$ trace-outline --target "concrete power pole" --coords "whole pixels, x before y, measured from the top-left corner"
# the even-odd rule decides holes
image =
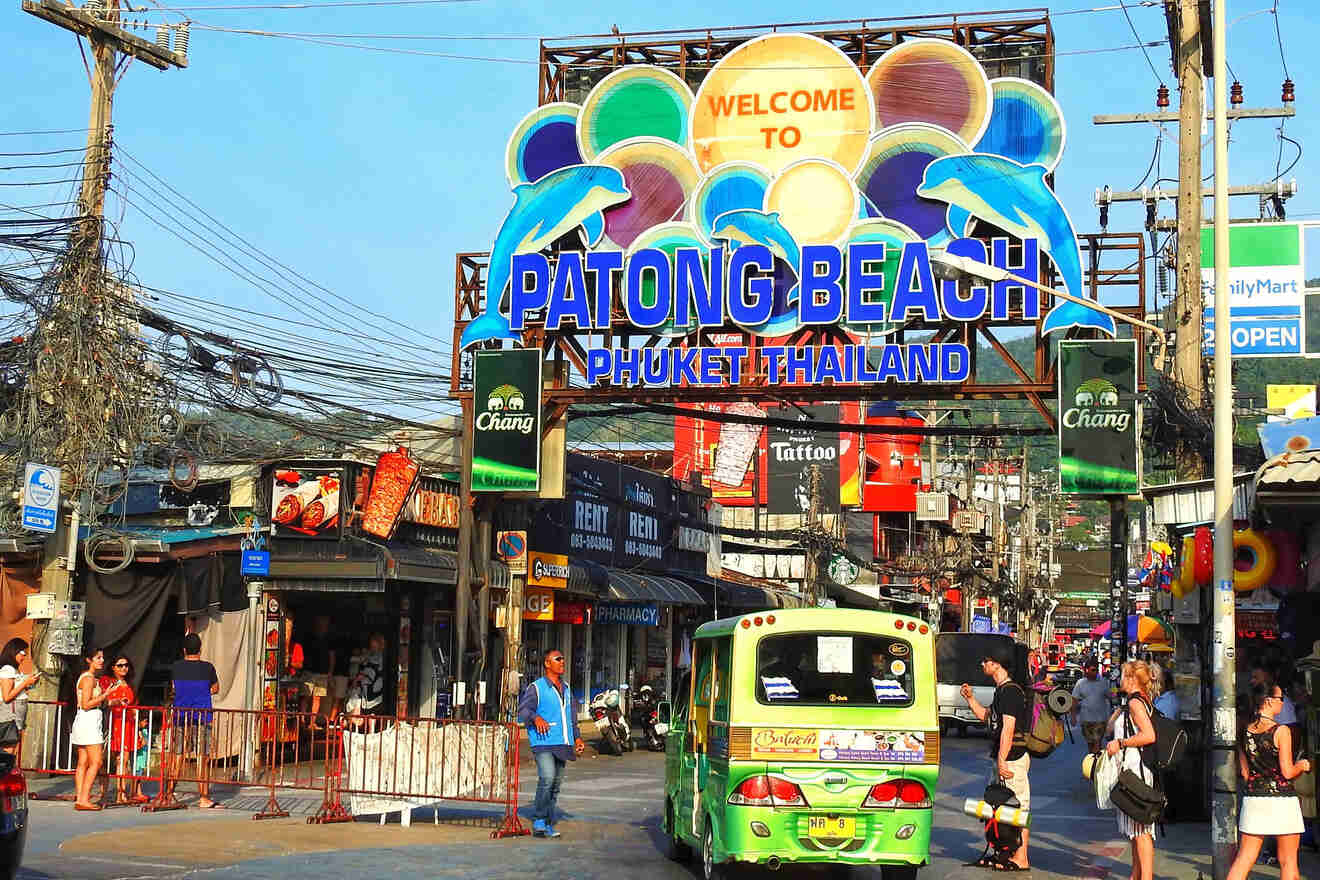
[[[90,77],[91,101],[79,207],[83,222],[72,249],[82,255],[100,255],[105,197],[110,172],[113,98],[116,85],[116,65],[122,54],[162,70],[187,67],[187,24],[173,31],[178,52],[170,50],[171,25],[158,28],[157,43],[150,43],[119,27],[119,0],[110,0],[108,6],[74,8],[49,0],[23,0],[22,10],[88,39],[94,63]],[[72,575],[76,566],[79,511],[76,502],[66,499],[62,507],[74,508],[66,516],[62,510],[57,520],[57,531],[46,540],[43,553],[41,587],[44,592],[53,593],[58,602],[72,599]],[[33,699],[56,700],[60,681],[58,675],[43,676],[33,694]],[[34,652],[33,662],[42,670],[56,671],[58,663],[48,651]]]

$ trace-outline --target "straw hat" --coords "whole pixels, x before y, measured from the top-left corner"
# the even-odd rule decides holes
[[[1095,753],[1088,753],[1082,760],[1081,767],[1083,777],[1088,780],[1092,779],[1100,755]]]

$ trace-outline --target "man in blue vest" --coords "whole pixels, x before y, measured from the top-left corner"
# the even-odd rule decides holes
[[[578,734],[575,706],[571,690],[563,678],[565,657],[557,648],[546,652],[543,664],[545,674],[526,687],[519,702],[517,720],[528,727],[529,739],[538,772],[538,785],[532,812],[534,836],[557,838],[562,835],[554,828],[555,807],[567,761],[573,760],[583,752],[584,745]]]

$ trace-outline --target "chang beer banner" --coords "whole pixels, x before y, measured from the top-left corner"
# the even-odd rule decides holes
[[[581,103],[553,102],[533,110],[514,128],[503,168],[513,200],[492,244],[484,312],[463,326],[461,347],[521,338],[531,328],[592,335],[624,326],[672,340],[646,349],[586,345],[582,358],[586,382],[624,387],[737,385],[754,372],[774,384],[957,383],[970,377],[970,351],[961,341],[868,344],[876,329],[908,320],[1005,321],[1018,309],[1047,333],[1083,326],[1113,337],[1114,319],[1087,306],[1063,301],[1044,313],[1035,291],[1010,277],[967,285],[936,277],[931,264],[950,256],[1039,281],[1042,253],[1049,257],[1068,292],[1085,297],[1078,244],[1071,220],[1047,183],[1064,150],[1065,128],[1060,106],[1044,88],[1023,79],[988,78],[980,62],[962,46],[939,39],[909,39],[878,56],[864,72],[839,48],[809,34],[773,32],[738,45],[712,67],[697,92],[666,66],[627,65],[602,78]],[[808,324],[838,327],[840,342],[821,346],[692,346],[685,344],[699,328],[738,328],[769,340],[783,339]],[[551,261],[547,248],[571,233],[581,238],[582,251],[561,247]],[[989,241],[970,236],[976,225],[1002,233]]]
[[[538,490],[541,440],[541,356],[538,348],[480,352],[476,354],[473,398],[474,428],[471,488],[474,492],[533,492]]]
[[[1125,495],[1139,492],[1138,409],[1136,390],[1136,340],[1105,340],[1101,341],[1064,341],[1059,344],[1059,392],[1060,488],[1062,493],[1088,495]]]
[[[1233,224],[1229,229],[1229,290],[1231,325],[1230,337],[1232,357],[1296,356],[1303,353],[1304,241],[1302,224],[1297,223]],[[1204,314],[1204,350],[1207,357],[1214,355],[1215,248],[1213,227],[1202,227],[1202,293],[1206,308]]]

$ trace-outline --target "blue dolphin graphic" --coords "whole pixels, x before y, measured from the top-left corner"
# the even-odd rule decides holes
[[[630,198],[622,173],[613,167],[600,165],[576,165],[557,170],[533,182],[514,187],[514,203],[501,225],[491,254],[486,292],[486,311],[466,326],[460,340],[461,349],[489,339],[514,339],[519,335],[510,329],[508,318],[499,310],[510,278],[512,257],[516,254],[537,252],[576,227],[582,227],[584,241],[589,246],[598,243],[604,232],[603,211]]]
[[[1074,296],[1084,296],[1080,258],[1074,229],[1066,211],[1044,181],[1048,169],[1038,164],[1026,166],[1006,158],[988,154],[966,154],[936,159],[927,166],[917,194],[950,204],[950,219],[956,220],[964,214],[980,218],[1019,238],[1033,238],[1039,241],[1063,277],[1065,288]],[[1046,316],[1042,326],[1042,333],[1046,334],[1074,326],[1098,329],[1112,337],[1116,335],[1116,326],[1112,317],[1089,307],[1066,301],[1055,306]]]
[[[796,280],[801,274],[801,258],[799,246],[790,233],[781,223],[779,212],[765,212],[753,209],[738,209],[719,214],[712,225],[711,240],[728,242],[732,251],[743,244],[758,244],[768,247],[772,255],[790,265]],[[797,298],[798,285],[796,281],[783,295],[782,301],[777,294],[770,321],[758,328],[758,332],[772,330],[774,335],[794,329],[796,314],[793,306]]]

